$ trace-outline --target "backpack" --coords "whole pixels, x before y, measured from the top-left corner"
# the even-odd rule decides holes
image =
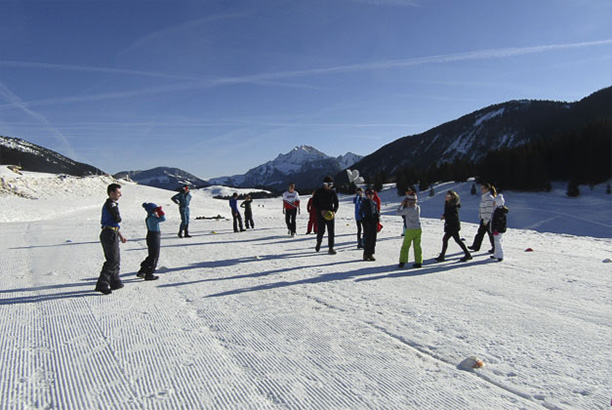
[[[507,214],[510,210],[505,206],[501,206],[503,207],[496,208],[493,215],[492,222],[492,230],[501,233],[505,233],[507,229]]]

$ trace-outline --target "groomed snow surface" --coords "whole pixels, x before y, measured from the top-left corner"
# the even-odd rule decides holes
[[[256,200],[253,205],[256,230],[235,234],[229,220],[194,219],[198,216],[230,215],[227,201],[215,200],[208,191],[193,191],[189,240],[176,237],[180,217],[168,191],[124,182],[120,208],[124,221],[122,231],[129,241],[121,246],[123,288],[106,297],[93,291],[104,257],[98,240],[100,212],[110,178],[98,177],[80,179],[28,174],[21,176],[2,170],[0,229],[0,409],[177,409],[182,408],[401,409],[609,409],[612,396],[612,304],[612,264],[603,262],[612,257],[611,237],[545,233],[514,227],[505,234],[505,261],[491,261],[486,246],[467,263],[459,263],[460,249],[451,241],[446,263],[432,263],[440,250],[444,224],[440,219],[444,189],[458,189],[464,200],[462,234],[469,244],[478,227],[473,222],[477,198],[468,194],[470,184],[444,184],[433,197],[423,198],[423,243],[425,263],[421,269],[411,269],[413,254],[406,268],[397,269],[401,237],[401,219],[392,212],[400,200],[393,189],[383,192],[383,228],[377,243],[376,262],[364,262],[356,244],[352,197],[342,197],[336,223],[337,256],[314,251],[315,236],[306,234],[306,196],[298,223],[298,237],[288,237],[280,199]],[[168,219],[162,226],[162,247],[157,281],[146,282],[134,276],[146,254],[143,202],[154,202],[166,209]],[[510,221],[534,225],[542,203],[561,213],[554,203],[566,200],[553,193],[527,206],[527,194],[506,193]],[[598,187],[566,216],[606,226],[610,233],[610,196],[596,195]],[[484,367],[473,369],[468,360],[472,355],[483,361]],[[22,198],[7,192],[20,191]]]

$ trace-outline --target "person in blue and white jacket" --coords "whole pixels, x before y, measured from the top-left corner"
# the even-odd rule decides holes
[[[190,214],[190,207],[191,196],[188,185],[184,185],[179,193],[174,196],[170,199],[179,206],[179,210],[181,219],[181,222],[178,234],[178,238],[190,238],[191,236],[188,231]]]
[[[124,286],[119,276],[120,268],[120,251],[119,242],[125,243],[128,240],[120,233],[120,224],[122,220],[119,212],[118,201],[122,195],[120,184],[112,183],[107,188],[108,197],[102,208],[101,219],[101,228],[100,241],[104,252],[105,260],[96,285],[95,290],[106,295],[111,294],[113,290],[121,289]]]
[[[153,274],[156,269],[160,254],[161,240],[161,233],[159,225],[162,222],[166,220],[162,207],[152,203],[143,203],[142,205],[147,213],[145,221],[147,228],[147,233],[146,240],[148,251],[148,257],[141,263],[141,267],[136,276],[144,278],[145,281],[156,280],[160,277]]]

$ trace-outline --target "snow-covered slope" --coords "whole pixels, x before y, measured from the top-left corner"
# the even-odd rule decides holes
[[[180,188],[185,185],[193,187],[204,187],[208,185],[207,182],[183,170],[177,168],[163,167],[158,167],[149,170],[137,171],[126,171],[120,172],[114,175],[115,178],[128,179],[138,183],[164,189],[175,190]]]
[[[0,408],[16,408],[262,408],[349,409],[360,408],[479,409],[608,409],[612,328],[610,298],[612,244],[612,239],[538,232],[514,227],[505,234],[505,261],[493,263],[486,252],[476,253],[469,263],[458,263],[459,249],[451,242],[446,263],[432,263],[440,248],[444,222],[436,218],[423,217],[423,247],[425,263],[422,269],[397,269],[402,220],[392,212],[400,200],[391,189],[383,192],[383,229],[378,238],[375,262],[364,262],[356,246],[352,198],[342,196],[336,223],[336,256],[314,252],[314,235],[287,236],[280,199],[256,200],[253,205],[256,229],[234,235],[230,219],[192,219],[190,239],[177,239],[178,211],[170,201],[171,191],[124,182],[120,207],[123,218],[122,231],[129,241],[121,246],[123,288],[106,297],[92,291],[104,257],[98,241],[100,214],[107,178],[64,179],[60,185],[54,175],[17,175],[6,184],[39,199],[0,194],[0,272],[0,346]],[[162,204],[169,220],[162,224],[162,247],[157,282],[145,282],[134,275],[146,253],[143,201]],[[192,216],[230,216],[227,201],[215,200],[208,188],[193,191]],[[420,197],[424,213],[441,211],[441,197]],[[523,213],[514,193],[505,193],[514,220]],[[465,193],[462,221],[472,216],[471,197]],[[590,197],[585,193],[581,219],[591,219]],[[469,241],[477,225],[465,221],[461,232]],[[484,368],[464,366],[472,355],[484,361]],[[306,230],[307,212],[298,215],[298,232]],[[533,211],[527,214],[543,222],[549,215]],[[448,183],[438,190],[468,188]],[[545,202],[535,198],[529,208],[535,209]]]
[[[242,187],[264,186],[279,190],[285,189],[289,182],[295,182],[299,188],[313,188],[318,186],[325,175],[333,175],[359,161],[362,157],[356,154],[350,153],[334,158],[323,153],[310,146],[302,145],[285,154],[279,154],[275,159],[250,170],[246,174],[227,177],[222,177],[210,179],[209,183]]]
[[[104,174],[104,172],[92,166],[75,161],[59,153],[18,138],[0,136],[0,165],[14,165],[26,170],[37,172],[48,172],[58,174],[60,173],[79,176],[88,175],[99,175]]]

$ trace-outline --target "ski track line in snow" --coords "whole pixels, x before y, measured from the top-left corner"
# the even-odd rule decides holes
[[[363,321],[362,323],[370,327],[379,331],[394,340],[408,347],[414,351],[419,358],[421,355],[444,364],[449,367],[451,371],[466,371],[457,369],[457,364],[450,361],[444,357],[424,348],[423,346],[416,342],[409,340],[402,336],[395,334],[387,329],[370,321]],[[545,404],[536,401],[532,395],[525,393],[492,379],[478,371],[475,370],[468,373],[477,376],[488,383],[501,389],[511,394],[520,398],[525,399],[540,405]],[[322,305],[327,308],[332,309],[344,314],[348,313],[347,311],[315,297],[310,296],[306,294],[301,294],[302,297],[308,298]],[[548,408],[557,408],[553,406]]]
[[[168,259],[169,270],[160,269],[162,280],[150,284],[134,277],[134,272],[121,269],[127,287],[106,298],[92,292],[99,265],[93,273],[91,260],[102,261],[100,245],[90,237],[84,246],[58,246],[54,255],[49,250],[50,230],[57,230],[59,237],[67,237],[77,224],[60,220],[28,225],[24,232],[17,232],[27,224],[7,224],[1,240],[10,254],[0,259],[1,271],[12,275],[0,285],[2,302],[15,318],[3,320],[3,381],[0,391],[0,403],[41,408],[81,407],[152,408],[204,407],[275,408],[357,408],[371,407],[468,408],[472,405],[495,408],[555,408],[544,395],[532,394],[530,399],[521,398],[521,388],[509,387],[484,371],[462,372],[448,358],[462,346],[450,346],[436,353],[437,344],[401,336],[408,321],[393,327],[391,318],[402,300],[391,301],[382,312],[391,316],[380,320],[366,315],[354,315],[369,296],[375,307],[389,286],[377,288],[379,282],[367,280],[375,271],[393,279],[395,271],[384,266],[357,268],[364,265],[352,251],[354,233],[347,234],[350,218],[343,218],[337,226],[339,256],[334,260],[323,254],[313,254],[313,236],[290,239],[274,233],[255,239],[233,235],[228,224],[209,224],[191,242],[176,240],[176,235],[166,234],[162,240],[162,259]],[[508,245],[509,261],[495,266],[492,282],[473,289],[481,294],[484,305],[505,294],[494,288],[511,267],[516,279],[537,273],[523,265],[513,265],[512,254],[523,250]],[[551,392],[545,375],[561,376],[551,360],[544,358],[528,371],[526,387]],[[136,233],[122,249],[122,259],[131,267],[145,252],[141,219],[131,225]],[[546,301],[532,306],[539,315],[564,315],[564,310],[545,308],[556,304],[552,293],[544,294]],[[546,281],[566,293],[580,284],[584,292],[592,285],[585,274],[572,283]],[[386,240],[397,240],[393,250],[394,257],[401,239],[389,236],[400,224],[393,222],[380,237],[383,255]],[[440,317],[430,316],[415,324],[435,335]],[[433,270],[428,291],[447,278]],[[592,323],[577,315],[568,322],[573,328]],[[560,238],[535,235],[541,248],[550,245],[550,238]],[[504,299],[501,303],[512,312],[521,302]],[[599,255],[606,246],[602,240],[600,250],[584,249],[582,254]],[[454,337],[460,323],[436,342]],[[471,289],[456,276],[455,289]],[[442,234],[430,230],[424,237],[435,235],[437,245]],[[208,235],[210,225],[220,233],[217,237]],[[586,386],[583,396],[597,396]],[[438,227],[425,219],[425,228]],[[523,302],[537,295],[521,295]],[[602,403],[601,396],[587,403]],[[54,256],[43,261],[39,256]],[[84,282],[83,274],[92,276]],[[227,247],[235,244],[230,254]]]
[[[236,355],[236,359],[243,364],[244,368],[253,374],[253,380],[259,380],[269,372],[257,369],[282,368],[272,373],[300,374],[308,372],[308,367],[304,367],[302,362],[289,360],[290,366],[282,363],[287,360],[287,356],[271,357],[259,357],[270,348],[266,345],[275,343],[263,343],[260,341],[269,339],[271,334],[285,337],[294,333],[287,328],[286,321],[278,318],[270,318],[270,314],[265,311],[257,312],[268,319],[262,322],[260,317],[254,318],[250,317],[248,321],[248,327],[256,334],[251,338],[242,333],[247,326],[236,323],[237,319],[224,313],[206,308],[198,310],[198,314],[204,318],[204,323],[212,323],[209,327],[227,347],[228,352],[234,352],[238,345],[241,349],[241,353]],[[324,396],[316,387],[306,387],[309,398],[319,398],[306,406],[293,398],[302,396],[298,394],[291,394],[290,390],[282,389],[274,383],[270,384],[269,381],[257,381],[262,393],[274,403],[280,403],[292,408],[318,408],[363,406],[366,402],[359,401],[358,396],[345,397],[340,393],[348,387],[340,381],[328,380],[314,377],[318,384],[327,386]],[[190,295],[191,291],[183,291],[185,300],[189,303],[196,302],[198,298]],[[322,355],[328,349],[314,348],[312,356]],[[254,310],[257,306],[249,305],[239,310],[246,312]],[[465,407],[467,403],[461,401],[453,403],[452,407]],[[291,378],[286,382],[292,385],[298,384],[298,380]],[[382,391],[387,390],[383,384],[376,389]],[[339,383],[339,387],[335,390],[329,387]],[[398,395],[397,391],[389,391],[390,395]],[[435,392],[430,392],[429,396],[436,396]],[[240,333],[235,333],[234,329],[238,329]],[[265,276],[258,279],[265,280]],[[297,336],[296,342],[300,340]]]
[[[531,395],[520,391],[520,390],[497,381],[487,376],[486,374],[478,373],[479,376],[486,378],[489,383],[493,383],[510,392],[513,392],[517,395],[528,398],[532,400],[544,400],[543,396],[538,394]],[[423,353],[431,355],[432,352],[420,348],[420,344],[411,342],[403,341],[416,348]],[[535,306],[538,309],[542,311],[541,313],[545,315],[550,313],[550,311],[555,312],[555,309],[548,310]],[[541,403],[537,403],[546,407],[554,408],[555,406],[549,403]],[[434,355],[433,356],[447,363],[452,364],[452,363],[442,357]],[[555,370],[552,364],[548,369],[549,374],[554,374]],[[393,337],[398,337],[384,328],[379,328]],[[582,322],[587,319],[580,317],[576,317],[575,320]],[[334,307],[326,302],[320,301],[323,305],[330,307]],[[469,286],[458,283],[456,284],[458,285],[470,288]],[[558,320],[563,322],[563,316],[560,315]],[[514,302],[515,307],[520,307],[520,304]],[[372,321],[367,323],[373,325]],[[346,298],[342,300],[350,300]],[[577,328],[581,328],[581,326],[577,326]],[[508,264],[503,265],[508,267]],[[553,306],[554,302],[550,305]],[[490,296],[496,296],[495,294]],[[530,298],[526,298],[527,301]],[[505,273],[506,277],[507,273]]]
[[[57,258],[45,261],[45,266],[33,266],[29,270],[38,281],[27,288],[36,295],[27,299],[38,303],[20,303],[19,307],[36,311],[39,335],[35,337],[18,336],[19,340],[36,340],[44,347],[38,357],[26,359],[19,357],[17,364],[31,364],[51,372],[44,377],[50,381],[41,394],[25,391],[17,402],[25,403],[28,397],[36,397],[35,407],[45,406],[76,408],[82,407],[147,408],[153,401],[170,398],[172,408],[184,406],[197,407],[209,402],[189,387],[191,380],[205,380],[210,373],[209,365],[191,367],[208,371],[181,379],[177,377],[181,397],[172,396],[173,388],[162,391],[155,390],[155,383],[147,383],[147,379],[156,379],[165,363],[172,363],[182,350],[164,344],[160,350],[146,340],[147,329],[142,328],[140,322],[134,322],[106,314],[107,307],[117,303],[116,299],[102,297],[80,298],[54,303],[58,295],[53,293],[55,286],[39,286],[46,277],[39,274],[55,266],[54,261],[66,258],[59,252]],[[146,293],[137,292],[137,298],[120,302],[123,311],[129,315],[138,313],[138,302],[147,307],[145,312],[154,323],[174,323],[173,319],[139,298]],[[204,396],[217,398],[217,406],[244,406],[258,402],[243,392],[235,395],[230,388],[224,391],[210,392]],[[75,351],[83,339],[91,350]],[[33,248],[29,250],[24,249],[21,255],[34,254],[41,248]],[[145,374],[133,373],[139,365],[144,366]],[[91,313],[72,317],[70,311]],[[37,261],[36,257],[29,256],[25,261]],[[108,385],[109,390],[101,389],[100,383]],[[85,285],[89,288],[93,288],[95,281]],[[67,317],[68,323],[55,319]],[[241,380],[239,384],[250,385],[246,380]],[[236,379],[233,373],[224,378]],[[151,350],[137,347],[140,343]],[[121,298],[121,290],[114,296]],[[89,295],[98,296],[89,289]],[[232,386],[231,381],[222,385]],[[198,343],[186,343],[192,347]],[[129,287],[130,278],[125,281]],[[31,324],[34,320],[24,320]],[[208,360],[214,364],[217,360]],[[19,369],[18,365],[11,368]],[[197,349],[204,351],[211,349]]]
[[[57,303],[31,303],[37,312],[38,322],[40,322],[40,340],[45,348],[40,357],[34,360],[40,366],[50,365],[47,377],[54,382],[45,388],[45,396],[49,396],[49,405],[60,408],[93,407],[104,405],[120,407],[128,402],[131,408],[142,408],[134,387],[111,341],[101,323],[103,323],[93,306],[92,298],[73,298]],[[57,298],[53,286],[45,286],[57,271],[61,271],[66,260],[70,260],[69,251],[65,250],[52,253],[52,260],[48,257],[43,260],[35,255],[41,250],[32,247],[30,260],[34,262],[31,268],[34,300],[44,301],[49,296]],[[111,394],[101,394],[98,398],[100,402],[96,404],[90,402],[86,393],[99,381],[100,377],[113,386]],[[92,352],[84,351],[75,352],[73,343],[84,336],[93,341]],[[37,224],[28,224],[28,236],[35,239],[38,235]],[[69,312],[81,312],[90,311],[90,315],[70,315]],[[84,362],[72,360],[76,355]],[[55,317],[61,317],[65,321],[58,321]],[[67,278],[78,282],[78,278]],[[103,362],[106,366],[97,366]]]
[[[330,305],[328,305],[323,302],[319,299],[316,300],[318,301],[316,302],[321,303],[328,307],[333,307]],[[305,282],[315,282],[317,281],[308,280]],[[371,323],[367,323],[365,324],[372,325]],[[379,330],[381,329],[383,328],[379,328]],[[359,262],[356,263],[359,264]],[[302,294],[301,296],[303,296]]]

